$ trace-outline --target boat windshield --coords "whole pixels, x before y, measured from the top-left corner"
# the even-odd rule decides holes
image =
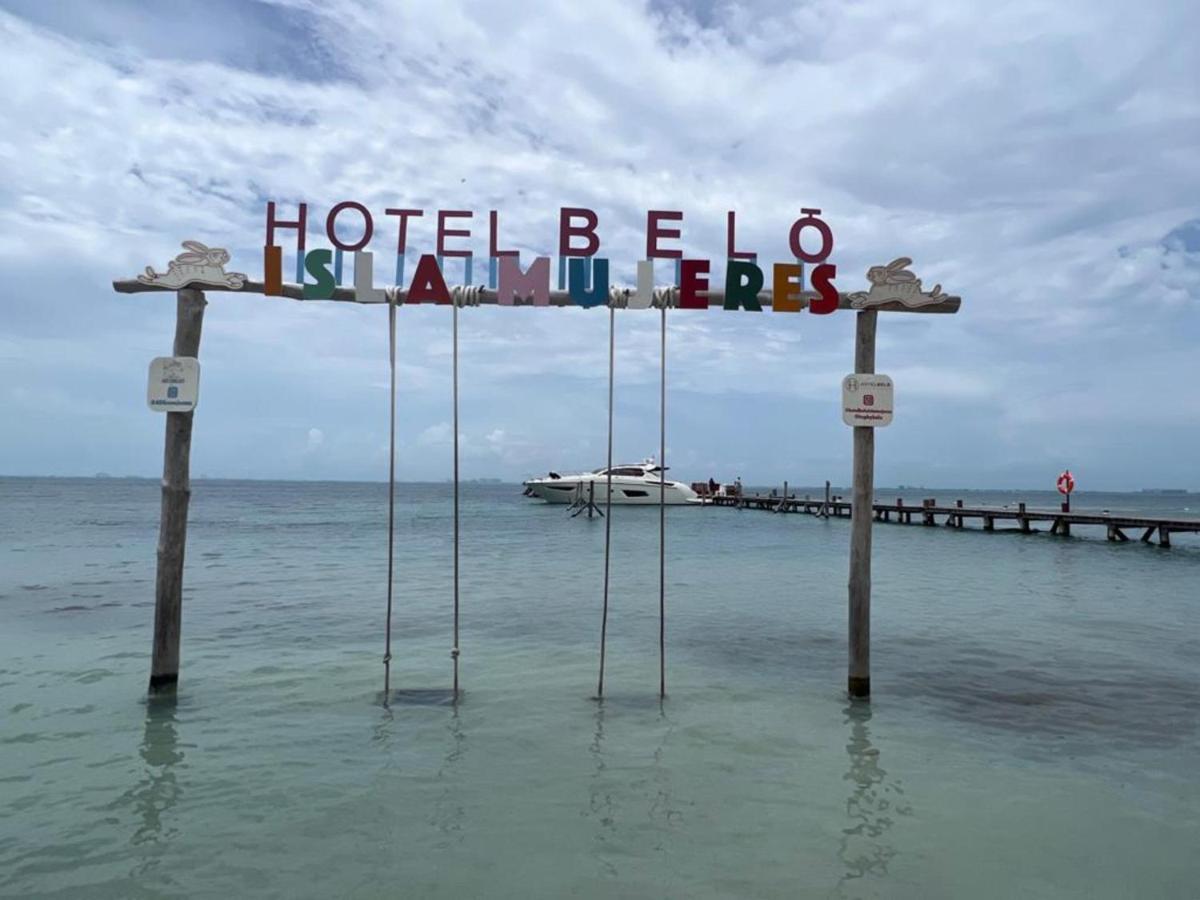
[[[615,477],[621,476],[626,477],[640,477],[658,474],[663,471],[660,467],[648,465],[648,464],[614,466],[611,470],[603,467],[592,471],[593,475],[605,475],[610,474]]]

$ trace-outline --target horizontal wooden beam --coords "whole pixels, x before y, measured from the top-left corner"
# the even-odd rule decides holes
[[[961,298],[948,295],[943,302],[917,307],[907,307],[897,301],[870,308],[885,312],[952,314],[960,310]],[[119,293],[166,292],[175,293],[177,288],[143,282],[136,279],[126,279],[113,281],[113,289]],[[236,290],[228,286],[204,284],[195,286],[208,292],[223,291],[244,294],[264,294],[263,282],[247,280],[241,288]],[[343,302],[386,303],[386,301],[359,301],[354,287],[337,287],[331,300]],[[561,307],[575,305],[568,291],[549,291],[551,305]],[[304,301],[302,285],[286,282],[282,287],[282,297]],[[499,296],[496,290],[481,288],[478,295],[479,303],[486,305],[497,305]],[[725,291],[714,290],[708,292],[709,306],[719,308],[724,305]],[[848,310],[856,309],[848,294],[839,294],[839,309]],[[764,307],[772,307],[772,291],[758,293],[758,301]],[[397,303],[407,303],[407,290],[400,290]],[[804,303],[818,296],[815,292],[803,292]],[[516,301],[516,305],[527,306],[533,302],[528,298]]]

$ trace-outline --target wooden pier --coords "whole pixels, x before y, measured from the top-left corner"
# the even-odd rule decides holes
[[[1038,530],[1032,526],[1036,523],[1050,523],[1049,534],[1069,536],[1073,525],[1103,526],[1110,542],[1129,542],[1127,531],[1135,535],[1140,531],[1140,542],[1151,543],[1156,539],[1159,546],[1170,547],[1172,533],[1200,533],[1200,519],[1178,519],[1028,508],[1025,502],[1003,507],[967,507],[960,498],[951,506],[939,506],[935,498],[926,499],[919,505],[906,504],[899,498],[893,503],[873,503],[873,520],[879,522],[965,528],[967,520],[979,520],[983,531],[1010,530],[1028,534]],[[803,513],[821,517],[851,517],[852,503],[839,497],[818,498],[761,494],[727,495],[704,496],[703,502],[710,505],[788,513]],[[997,522],[1014,524],[1011,529],[997,528]]]

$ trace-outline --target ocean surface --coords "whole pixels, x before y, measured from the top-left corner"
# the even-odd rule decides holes
[[[185,581],[182,676],[177,704],[146,702],[160,489],[154,480],[1,478],[0,483],[0,897],[362,897],[1197,898],[1200,887],[1200,541],[1177,534],[1174,548],[1105,542],[1101,529],[1078,529],[1072,538],[879,524],[875,528],[872,704],[844,700],[848,521],[715,508],[667,510],[667,701],[658,702],[658,510],[615,508],[606,701],[595,702],[605,524],[521,497],[517,485],[464,485],[462,511],[462,702],[442,704],[451,676],[452,577],[450,485],[399,485],[393,686],[410,693],[382,707],[387,486],[380,484],[195,481]],[[1200,497],[1082,493],[1074,507],[1197,517]],[[908,499],[1055,506],[1056,495],[920,490]]]

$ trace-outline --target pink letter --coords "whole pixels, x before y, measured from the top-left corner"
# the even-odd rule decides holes
[[[534,306],[549,306],[550,264],[550,257],[537,257],[526,272],[522,274],[518,258],[506,256],[499,259],[498,303],[502,305],[514,305],[514,294],[522,299],[532,296]]]

